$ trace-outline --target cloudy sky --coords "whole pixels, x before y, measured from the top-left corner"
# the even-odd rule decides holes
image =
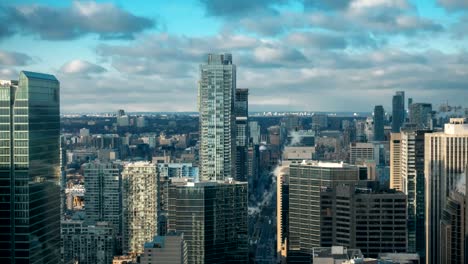
[[[0,79],[16,79],[22,69],[55,74],[61,82],[62,111],[67,112],[105,112],[123,108],[129,111],[196,111],[198,64],[205,62],[207,53],[232,52],[237,68],[238,87],[250,87],[250,111],[276,110],[341,111],[372,111],[374,104],[382,104],[389,111],[393,92],[403,90],[417,102],[430,102],[437,105],[447,101],[452,104],[467,106],[468,90],[468,0],[212,0],[54,1],[10,0],[0,5]]]

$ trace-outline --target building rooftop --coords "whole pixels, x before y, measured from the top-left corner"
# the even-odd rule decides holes
[[[34,72],[24,71],[21,72],[25,75],[25,76],[29,78],[42,79],[54,81],[58,81],[54,75],[47,74]]]
[[[313,251],[313,258],[332,258],[338,260],[348,260],[358,258],[362,258],[364,257],[360,249],[347,249],[346,247],[340,246],[333,246],[331,247],[324,247],[314,248]]]
[[[352,168],[357,167],[343,162],[327,162],[312,160],[304,160],[301,162],[292,162],[291,165],[309,166],[311,167],[330,168]]]
[[[449,123],[445,124],[444,129],[444,133],[448,135],[468,135],[468,123],[466,119],[464,118],[451,118]]]

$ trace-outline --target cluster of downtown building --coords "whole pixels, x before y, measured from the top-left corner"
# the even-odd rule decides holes
[[[87,121],[86,127],[60,135],[59,98],[59,82],[54,76],[23,71],[18,81],[2,81],[0,86],[1,106],[0,157],[1,175],[0,260],[9,263],[244,263],[252,262],[312,263],[354,263],[463,263],[466,259],[466,198],[464,181],[468,162],[468,128],[465,111],[446,105],[435,111],[430,104],[409,102],[406,109],[404,92],[397,92],[392,101],[392,114],[387,114],[382,106],[375,106],[373,116],[339,116],[314,113],[312,117],[295,115],[250,120],[248,113],[248,89],[236,88],[236,69],[230,54],[211,54],[201,67],[198,88],[199,120],[193,132],[166,133],[172,129],[177,132],[180,122],[168,119],[167,130],[159,134],[152,133],[151,118],[143,115],[131,116],[122,110],[104,120],[102,130],[94,129],[95,121]],[[268,215],[271,197],[263,194],[276,191],[276,215]],[[276,226],[276,243],[268,256],[271,237],[266,223]],[[275,177],[274,188],[265,187],[265,177]]]
[[[438,111],[434,111],[429,103],[414,103],[412,99],[408,100],[409,107],[405,108],[404,92],[397,92],[393,98],[391,114],[387,114],[382,106],[375,106],[373,115],[364,119],[343,120],[339,131],[329,131],[331,123],[326,124],[327,117],[317,115],[311,124],[316,136],[315,150],[305,147],[284,147],[281,170],[277,175],[277,224],[278,234],[277,249],[283,263],[329,263],[320,261],[333,259],[349,263],[357,258],[364,263],[467,263],[467,237],[465,180],[468,163],[468,136],[467,109],[458,108],[442,105]],[[305,156],[287,155],[290,149]],[[310,155],[319,162],[306,160]],[[345,254],[347,248],[352,254]],[[334,255],[333,251],[343,252]]]

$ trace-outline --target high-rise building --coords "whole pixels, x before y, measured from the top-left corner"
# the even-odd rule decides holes
[[[60,257],[60,111],[60,83],[53,75],[22,71],[19,76],[19,81],[0,81],[0,202],[0,263],[60,263]]]
[[[468,263],[468,256],[466,252],[468,240],[468,230],[467,216],[468,218],[467,205],[466,186],[463,186],[462,189],[456,188],[455,190],[451,191],[449,197],[447,197],[445,207],[442,213],[441,220],[441,264],[464,263]]]
[[[113,228],[112,224],[105,222],[97,222],[92,225],[87,225],[84,221],[76,220],[64,220],[61,224],[62,246],[62,263],[69,264],[79,263],[88,264],[107,264],[112,263],[116,244],[115,244]]]
[[[412,130],[402,129],[400,135],[401,135],[400,154],[400,158],[401,190],[407,195],[408,219],[408,252],[414,253],[418,253],[421,259],[425,259],[425,186],[424,163],[425,144],[424,143],[425,134],[431,132],[422,130]]]
[[[422,129],[432,129],[432,104],[426,103],[414,103],[409,106],[409,121],[410,123],[415,125],[417,128]]]
[[[404,191],[403,190],[401,175],[401,133],[391,133],[390,140],[390,187],[391,189],[395,189],[400,191]]]
[[[380,252],[407,252],[406,197],[404,193],[392,190],[380,189],[376,187],[358,187],[348,184],[327,188],[321,190],[322,230],[322,246],[340,245],[350,247],[359,248],[365,256],[376,258]]]
[[[321,247],[323,230],[321,224],[321,189],[328,187],[334,187],[339,184],[352,184],[358,181],[360,172],[358,167],[340,163],[330,163],[310,161],[299,163],[291,163],[289,167],[290,168],[289,181],[289,239],[288,246],[290,251],[297,251],[308,254],[312,254],[313,247]]]
[[[209,181],[192,183],[186,182],[171,186],[169,190],[169,207],[168,232],[174,231],[183,233],[187,244],[188,262],[196,264],[200,263],[248,263],[247,208],[247,183],[232,181],[226,178],[226,181]]]
[[[235,180],[242,181],[247,181],[248,167],[248,163],[247,159],[249,142],[248,111],[248,89],[236,89],[235,107],[236,123],[236,175]]]
[[[144,264],[157,264],[161,263],[168,264],[188,264],[187,246],[183,238],[183,234],[177,233],[172,232],[163,236],[155,236],[153,240],[144,244],[144,253],[140,255],[140,259],[139,263]]]
[[[249,134],[253,144],[255,145],[259,145],[260,143],[261,129],[257,121],[250,121],[249,124]]]
[[[426,263],[430,264],[435,263],[441,263],[441,236],[440,223],[444,207],[447,203],[447,199],[451,190],[455,190],[458,180],[464,175],[468,158],[468,124],[464,118],[452,118],[448,124],[445,123],[444,132],[430,133],[425,134],[425,157],[424,155],[426,185]]]
[[[289,225],[289,166],[290,162],[284,160],[281,165],[275,170],[277,194],[276,204],[277,214],[277,247],[276,251],[281,260],[283,264],[287,255],[287,245]]]
[[[322,129],[326,129],[328,126],[328,116],[324,114],[314,114],[312,117],[312,128],[314,131],[318,131]]]
[[[143,252],[144,243],[151,240],[157,233],[157,219],[158,197],[157,193],[158,187],[158,173],[156,165],[148,162],[136,162],[125,165],[122,173],[123,193],[123,253],[126,255],[135,255]]]
[[[374,141],[383,141],[385,140],[384,127],[384,118],[385,114],[383,106],[379,105],[376,105],[374,109]]]
[[[399,133],[402,126],[405,120],[405,95],[404,91],[399,91],[393,96],[392,103],[392,132],[395,133]]]
[[[374,144],[370,143],[364,143],[356,142],[350,144],[350,164],[356,164],[356,162],[363,161],[375,160],[376,159],[375,154],[375,148]]]
[[[232,62],[232,54],[209,54],[207,63],[200,65],[199,95],[200,133],[200,176],[203,181],[208,179],[219,180],[235,176],[236,142],[235,107],[234,107],[236,92],[236,67]]]
[[[121,178],[121,173],[122,169],[120,164],[114,163],[109,163],[91,162],[83,165],[84,180],[84,184],[86,192],[85,197],[85,214],[86,224],[93,225],[97,222],[105,221],[110,223],[117,237],[121,235],[122,221],[122,204],[121,189],[122,185]]]

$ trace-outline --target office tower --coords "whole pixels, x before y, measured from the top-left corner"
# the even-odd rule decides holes
[[[322,242],[322,234],[324,230],[321,229],[321,214],[320,199],[321,201],[320,189],[327,187],[334,187],[338,184],[353,184],[359,180],[359,169],[358,167],[340,163],[328,163],[322,162],[311,161],[300,163],[290,163],[289,186],[289,249],[292,251],[299,251],[303,253],[312,254],[313,247],[320,247]]]
[[[247,173],[248,168],[247,159],[249,142],[248,111],[248,89],[236,89],[235,106],[236,130],[236,175],[235,180],[242,181],[247,181]]]
[[[350,143],[350,164],[356,164],[356,162],[372,160],[375,160],[375,148],[374,144],[370,143],[363,143],[358,142],[354,143]]]
[[[467,253],[465,252],[467,245],[468,230],[467,221],[468,214],[466,205],[467,203],[465,192],[465,187],[461,190],[457,188],[455,190],[451,191],[446,201],[445,207],[442,213],[441,228],[441,264],[464,263],[468,262]]]
[[[121,178],[121,165],[114,163],[110,163],[90,162],[92,163],[87,163],[82,166],[84,176],[85,196],[85,215],[86,224],[93,225],[99,221],[109,222],[114,230],[114,232],[117,236],[121,236],[122,220],[122,204],[121,189],[122,185]]]
[[[451,118],[449,123],[444,125],[444,132],[428,133],[425,136],[425,155],[424,159],[425,165],[426,189],[426,259],[428,264],[437,263],[441,263],[441,257],[440,250],[442,245],[440,235],[440,223],[442,216],[442,211],[451,190],[455,188],[458,181],[465,171],[468,160],[468,124],[464,118]]]
[[[60,119],[59,113],[60,105],[59,99],[60,87],[59,81],[52,75],[23,71],[19,74],[19,81],[0,81],[0,149],[0,263],[58,263],[60,259]]]
[[[409,106],[409,121],[410,123],[415,125],[418,129],[431,129],[432,119],[432,104],[426,103],[414,103]]]
[[[289,166],[290,162],[284,160],[280,166],[275,170],[276,182],[277,193],[276,206],[277,212],[276,216],[277,222],[277,246],[276,250],[278,255],[281,259],[281,263],[285,262],[285,258],[287,255],[287,245],[289,225]]]
[[[399,91],[393,96],[392,103],[392,132],[395,133],[399,133],[402,126],[405,120],[405,96],[404,91]]]
[[[62,263],[69,264],[75,263],[92,264],[107,264],[112,262],[115,250],[114,230],[111,223],[105,222],[97,222],[93,225],[87,225],[84,221],[76,220],[64,220],[61,224],[62,246]]]
[[[161,263],[168,264],[188,264],[187,247],[182,234],[173,232],[163,236],[155,236],[153,240],[144,244],[144,252],[140,256],[140,264],[157,264]]]
[[[404,193],[391,190],[384,190],[377,187],[358,187],[349,185],[339,185],[334,188],[322,189],[322,200],[321,204],[322,212],[322,230],[330,230],[322,233],[322,246],[340,245],[357,248],[361,250],[366,257],[377,257],[379,253],[386,252],[406,252],[407,248],[406,197]]]
[[[127,255],[135,255],[143,252],[144,243],[151,240],[157,233],[157,213],[158,197],[157,193],[158,187],[158,174],[156,165],[148,162],[136,162],[125,165],[122,173],[123,191],[123,253]]]
[[[257,121],[250,121],[249,124],[249,134],[253,144],[255,145],[259,145],[260,143],[261,128],[260,127]]]
[[[407,206],[408,208],[408,252],[418,253],[421,258],[425,260],[425,188],[424,165],[424,160],[425,146],[424,142],[425,134],[431,131],[401,129],[400,160],[401,188],[407,196],[408,202]]]
[[[390,142],[390,187],[391,189],[395,189],[400,191],[404,191],[403,190],[401,175],[401,133],[391,133]]]
[[[384,116],[385,114],[383,106],[379,105],[376,105],[374,109],[374,141],[383,141],[385,140],[384,129]]]
[[[234,103],[236,94],[236,67],[232,62],[232,54],[209,54],[207,63],[200,65],[199,98],[200,132],[200,175],[202,180],[209,180],[207,179],[220,180],[235,176],[236,140],[235,112]]]
[[[367,117],[366,120],[365,124],[365,128],[364,132],[366,136],[367,141],[372,141],[372,140],[374,137],[374,121],[372,117]]]
[[[138,118],[137,116],[136,125],[138,128],[142,128],[146,127],[146,118],[143,116],[139,116]]]
[[[312,117],[312,128],[314,131],[318,131],[322,129],[326,129],[328,126],[328,119],[327,115],[323,114],[314,114]]]
[[[357,120],[355,121],[356,141],[359,142],[367,142],[367,139],[365,131],[366,126],[366,122],[362,120]]]
[[[248,263],[247,208],[247,183],[232,181],[228,179],[224,182],[220,181],[198,182],[194,183],[186,182],[171,186],[169,190],[169,205],[168,232],[174,231],[183,233],[187,244],[188,258],[188,263]]]
[[[297,131],[302,129],[302,125],[299,116],[295,115],[290,115],[283,118],[282,122],[284,125],[287,131],[288,132]]]
[[[311,160],[314,158],[315,154],[315,147],[299,146],[288,146],[284,148],[283,155],[283,160]]]

